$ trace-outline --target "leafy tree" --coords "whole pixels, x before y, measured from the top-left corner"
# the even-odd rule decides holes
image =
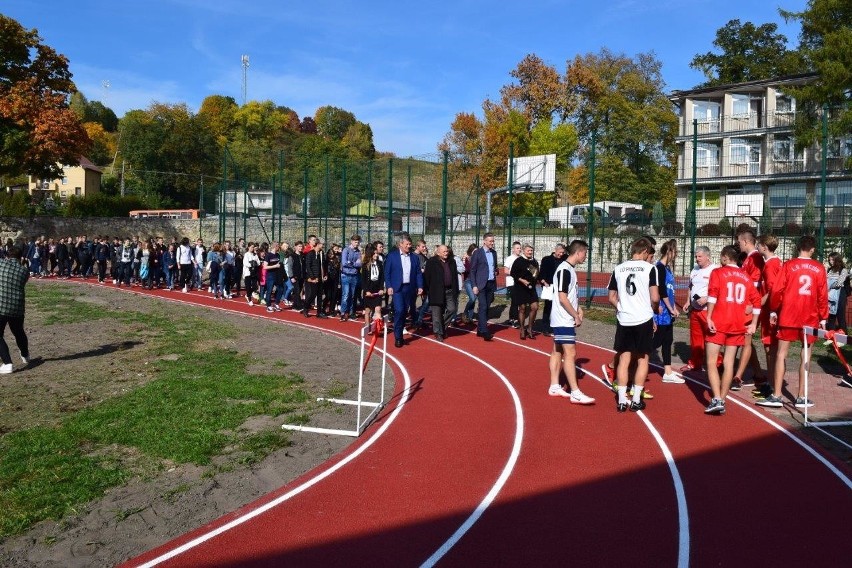
[[[117,147],[116,137],[105,131],[103,126],[97,122],[87,122],[82,125],[93,144],[87,157],[95,164],[103,166],[112,163]]]
[[[661,63],[651,54],[640,54],[633,58],[604,49],[599,53],[575,57],[568,65],[564,79],[570,95],[576,99],[577,107],[573,116],[581,141],[582,160],[589,164],[592,134],[596,132],[596,199],[634,201],[645,205],[661,200],[666,207],[674,201],[674,170],[672,166],[675,154],[674,138],[677,130],[677,118],[664,91],[665,85],[661,73]],[[572,175],[573,186],[568,190],[575,198],[586,191],[576,183],[588,183]]]
[[[567,119],[572,110],[559,74],[555,67],[546,64],[537,56],[533,54],[528,54],[511,73],[512,77],[518,80],[517,84],[506,85],[501,90],[502,99],[505,106],[519,110],[527,119],[530,124],[535,124],[541,121],[552,122],[553,118],[557,118],[560,122]]]
[[[127,186],[140,193],[149,204],[188,206],[198,204],[199,176],[218,173],[220,154],[212,133],[204,128],[204,122],[191,113],[185,104],[174,104],[153,103],[147,110],[131,110],[120,120],[121,141],[119,154],[127,164]]]
[[[353,113],[344,110],[333,106],[324,106],[317,109],[314,119],[319,134],[330,139],[340,141],[344,136],[350,127],[357,121]]]
[[[348,149],[353,157],[371,159],[375,157],[375,148],[373,142],[373,134],[369,125],[361,122],[357,122],[348,128],[346,133],[341,141],[344,147]]]
[[[304,117],[301,122],[299,126],[299,132],[306,134],[318,134],[318,129],[316,123],[312,117]]]
[[[100,124],[106,132],[116,132],[118,125],[118,119],[114,112],[99,101],[90,101],[79,91],[72,94],[70,99],[69,106],[81,122],[94,122]]]
[[[231,97],[220,95],[210,95],[203,100],[200,108],[198,114],[199,119],[202,120],[205,126],[221,145],[224,145],[229,138],[234,134],[234,129],[236,125],[235,114],[239,107],[234,99]]]
[[[852,4],[847,0],[809,0],[806,9],[801,12],[781,11],[782,16],[789,20],[795,20],[801,23],[801,29],[799,50],[807,68],[819,74],[818,81],[786,89],[796,98],[798,108],[796,130],[796,145],[800,148],[809,146],[821,139],[821,114],[818,109],[827,104],[831,109],[829,132],[832,137],[847,136],[852,132],[852,109],[849,102],[852,96]]]
[[[690,67],[702,72],[708,80],[702,86],[710,86],[764,79],[790,74],[797,71],[801,62],[795,53],[787,50],[787,37],[777,31],[777,23],[768,23],[757,26],[750,22],[741,23],[739,19],[732,19],[723,27],[718,29],[713,44],[721,53],[709,52],[697,55],[691,60]]]
[[[76,164],[81,156],[87,153],[90,142],[79,120],[68,105],[67,99],[76,89],[69,72],[67,59],[43,43],[36,30],[26,30],[15,20],[0,14],[0,175],[15,175],[27,173],[46,178],[56,178],[62,174],[62,164]]]

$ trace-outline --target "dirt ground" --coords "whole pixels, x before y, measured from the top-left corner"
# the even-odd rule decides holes
[[[57,522],[44,521],[22,535],[0,542],[0,565],[13,567],[34,566],[46,567],[111,566],[224,515],[285,484],[334,455],[352,441],[349,437],[293,432],[291,446],[273,453],[256,465],[242,467],[223,455],[210,466],[179,465],[138,477],[123,486],[110,490],[103,498],[85,505],[75,514]],[[30,310],[26,324],[35,365],[0,380],[0,434],[25,427],[55,424],[69,411],[87,406],[153,379],[143,371],[126,372],[147,356],[143,325],[139,328],[138,341],[125,341],[117,323],[105,319],[93,324],[69,324],[41,325],[46,315]],[[320,394],[331,385],[354,384],[352,370],[358,355],[358,347],[331,335],[270,323],[262,320],[190,307],[191,314],[217,321],[231,321],[243,331],[241,337],[270,338],[271,344],[283,346],[280,352],[288,371],[303,375],[308,386]],[[119,292],[110,288],[86,287],[85,300],[116,309],[144,302],[164,305],[165,301]],[[612,325],[587,320],[577,335],[581,341],[606,347],[612,343]],[[688,335],[685,329],[675,328],[675,367],[688,355]],[[233,340],[226,346],[242,352],[268,352],[270,343]],[[349,427],[338,412],[320,412],[312,423],[338,427]],[[278,428],[283,417],[256,417],[243,427],[254,429]],[[848,459],[842,448],[834,448],[815,433],[816,441]],[[657,394],[676,385],[663,385],[655,381],[649,387]],[[386,390],[386,399],[394,392],[392,378]],[[317,356],[329,353],[346,353],[346,357]],[[540,373],[546,378],[547,370],[544,365]],[[577,352],[582,359],[582,345]]]
[[[351,437],[293,431],[290,446],[275,452],[253,466],[243,466],[230,456],[219,456],[210,466],[180,465],[145,472],[60,521],[43,521],[24,534],[0,541],[0,567],[38,567],[112,566],[234,510],[278,488],[321,463],[351,443]],[[28,310],[25,328],[29,336],[32,365],[0,379],[0,433],[59,422],[67,413],[93,404],[151,380],[142,362],[148,357],[143,326],[140,322],[136,340],[115,339],[127,336],[116,321],[105,319],[92,323],[42,325],[46,314]],[[222,347],[269,356],[271,346],[279,346],[278,355],[286,364],[286,371],[301,374],[310,393],[323,394],[327,389],[357,382],[358,346],[335,336],[196,307],[186,307],[192,314],[220,322],[230,321],[242,331],[240,337],[260,340],[230,340]],[[166,305],[166,301],[120,292],[109,287],[86,286],[80,299],[119,310],[131,304],[140,309],[140,302]],[[354,418],[334,408],[318,408],[310,424],[348,429],[354,427]],[[279,428],[285,417],[261,416],[249,420],[242,428],[254,431]],[[377,385],[378,364],[366,376]],[[389,372],[386,398],[393,393],[393,375]],[[19,361],[13,339],[7,334],[14,361]],[[352,387],[342,397],[354,397]],[[57,285],[39,282],[32,285]]]

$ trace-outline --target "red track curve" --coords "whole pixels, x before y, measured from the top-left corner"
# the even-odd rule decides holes
[[[582,380],[584,390],[599,400],[594,407],[577,407],[546,395],[548,340],[517,342],[514,330],[501,330],[491,345],[463,332],[450,336],[446,345],[416,337],[403,349],[390,351],[412,375],[411,399],[379,438],[371,438],[389,416],[390,408],[345,452],[265,498],[128,562],[129,567],[143,565],[269,502],[328,470],[367,443],[370,447],[332,474],[277,506],[162,563],[169,566],[214,566],[277,565],[300,566],[420,565],[432,558],[441,566],[502,565],[598,565],[619,563],[635,566],[801,565],[838,566],[847,559],[845,522],[852,507],[849,472],[845,465],[820,461],[753,409],[729,403],[725,417],[705,417],[701,410],[708,397],[702,384],[658,385],[643,417],[656,429],[675,460],[670,465],[642,416],[616,413],[609,389],[588,376]],[[154,292],[156,296],[258,314],[242,302],[216,302],[207,295]],[[269,317],[355,335],[357,327],[332,321],[308,320],[287,312]],[[612,355],[604,347],[579,345],[580,367],[595,370]],[[673,480],[682,482],[687,508],[679,505]],[[470,526],[456,541],[450,539],[467,520]],[[458,350],[479,354],[489,365],[479,362]],[[513,464],[512,451],[520,440],[520,452]],[[490,490],[497,495],[493,502],[484,501]],[[397,392],[404,394],[397,374]]]

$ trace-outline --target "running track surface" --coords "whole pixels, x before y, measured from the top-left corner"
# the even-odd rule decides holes
[[[848,521],[852,505],[852,484],[848,467],[815,450],[752,405],[729,400],[725,416],[705,416],[702,411],[709,397],[703,385],[692,380],[683,385],[661,384],[655,372],[650,379],[655,397],[644,412],[617,414],[612,393],[597,377],[612,352],[602,347],[578,344],[578,364],[585,372],[580,387],[599,402],[587,408],[547,395],[549,338],[520,341],[516,330],[496,326],[495,341],[488,343],[463,330],[452,330],[445,344],[414,335],[403,349],[388,348],[398,394],[365,433],[341,454],[260,500],[129,561],[126,566],[566,566],[848,566]],[[305,317],[290,311],[272,314],[238,300],[214,301],[209,294],[133,290],[134,292],[257,316],[355,338],[359,325]]]

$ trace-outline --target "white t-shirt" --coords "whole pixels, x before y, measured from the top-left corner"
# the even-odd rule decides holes
[[[185,245],[179,245],[177,253],[177,257],[178,263],[183,265],[192,264],[192,251],[190,247]]]
[[[579,309],[578,290],[578,281],[576,272],[574,267],[566,261],[562,261],[557,268],[553,278],[553,287],[554,295],[550,317],[550,325],[552,328],[559,327],[575,327],[576,323],[574,317],[562,306],[558,296],[559,292],[563,292],[567,294],[568,300],[575,310]]]
[[[642,260],[629,260],[616,267],[612,274],[608,289],[618,291],[617,320],[623,326],[634,326],[644,323],[653,318],[654,314],[650,297],[650,286],[657,286],[657,271],[654,265]]]
[[[700,298],[708,295],[708,290],[710,277],[710,273],[720,265],[712,263],[704,268],[695,267],[690,274],[690,287],[689,291],[690,309],[700,311],[705,309],[707,305],[701,305],[696,303],[696,296]]]
[[[513,263],[520,256],[513,254],[511,254],[504,259],[504,266],[506,270],[506,288],[513,286],[514,280],[510,275]]]

